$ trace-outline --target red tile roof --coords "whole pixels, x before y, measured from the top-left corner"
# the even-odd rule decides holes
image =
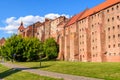
[[[89,10],[87,9],[82,12],[72,17],[68,22],[66,26],[72,25],[74,23],[87,11]]]
[[[74,16],[70,19],[66,25],[67,26],[71,25],[71,24],[75,23],[82,13],[82,12]]]
[[[79,20],[89,16],[104,9],[115,4],[120,2],[120,0],[106,0],[106,1],[99,5],[95,7],[90,9],[83,14],[79,19]]]

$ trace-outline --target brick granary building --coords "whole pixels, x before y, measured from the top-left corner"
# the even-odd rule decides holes
[[[78,13],[80,14],[75,15],[69,19],[68,19],[63,16],[57,18],[53,20],[49,19],[45,19],[45,22],[41,23],[42,22],[38,22],[26,28],[25,29],[22,22],[18,30],[18,34],[20,34],[24,37],[36,37],[40,40],[43,41],[48,38],[53,37],[59,45],[59,50],[58,59],[60,60],[73,61],[92,62],[120,62],[120,0],[106,0],[106,1],[90,9],[87,9],[82,12]]]

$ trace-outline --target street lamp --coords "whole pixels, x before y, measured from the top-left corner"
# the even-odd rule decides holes
[[[15,59],[16,54],[13,54],[12,57],[12,63]]]
[[[40,68],[41,66],[41,57],[42,59],[41,53],[39,57],[40,57]]]

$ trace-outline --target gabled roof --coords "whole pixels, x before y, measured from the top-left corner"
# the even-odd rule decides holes
[[[70,19],[66,25],[67,26],[71,25],[71,24],[75,23],[82,13],[82,12],[74,16]]]
[[[66,25],[67,26],[71,25],[77,21],[78,21],[79,18],[87,11],[88,11],[88,7],[87,9],[80,13],[74,16],[70,19]]]
[[[83,14],[79,19],[79,20],[89,16],[102,10],[115,4],[120,2],[120,0],[107,0],[101,4],[98,5],[90,9]]]
[[[19,26],[18,30],[24,30],[25,29],[23,25],[23,22],[21,22],[20,27]]]

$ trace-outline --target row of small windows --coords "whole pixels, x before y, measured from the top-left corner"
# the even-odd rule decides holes
[[[80,24],[86,22],[86,19],[82,20],[81,19]]]
[[[93,34],[92,35],[96,34],[98,32],[96,31],[91,33]]]
[[[95,17],[99,17],[100,15],[100,13],[99,13],[92,15],[91,18],[92,19]]]
[[[84,44],[84,42],[80,42],[80,44]]]
[[[98,54],[94,54],[91,56],[96,57],[98,56]]]
[[[112,38],[110,37],[112,36],[108,36],[108,39]],[[118,37],[120,37],[120,34],[118,34]],[[113,35],[113,38],[115,38],[115,35]]]
[[[120,29],[120,25],[117,25],[117,28]],[[115,28],[115,26],[113,26],[112,29],[113,31]],[[108,31],[110,31],[110,27],[108,27]]]
[[[84,51],[84,49],[80,49],[80,51]]]
[[[80,35],[80,38],[84,37],[84,35]]]
[[[116,9],[118,10],[119,9],[119,5],[116,5]],[[114,8],[114,7],[112,7],[111,9],[113,12]],[[110,9],[108,9],[107,11],[109,14],[110,10]]]
[[[93,39],[92,42],[97,42],[97,39]]]
[[[93,50],[98,48],[97,47],[96,45],[96,47],[92,47]]]
[[[113,48],[115,48],[115,46],[117,45],[113,44]],[[108,48],[111,48],[111,45],[108,45]],[[120,47],[120,43],[119,42],[118,47]]]
[[[84,28],[83,28],[81,29],[80,30],[80,31],[84,31]]]
[[[84,58],[84,55],[81,55],[79,56]]]
[[[92,24],[92,28],[96,25],[100,25],[99,21],[98,23]]]
[[[116,54],[118,53],[108,53],[109,56],[115,55],[113,56],[119,55],[120,57],[120,53]]]
[[[117,19],[120,20],[120,17],[118,16],[117,15]],[[112,17],[112,21],[114,21],[114,19],[116,18]],[[110,22],[110,21],[109,17],[107,21]]]

